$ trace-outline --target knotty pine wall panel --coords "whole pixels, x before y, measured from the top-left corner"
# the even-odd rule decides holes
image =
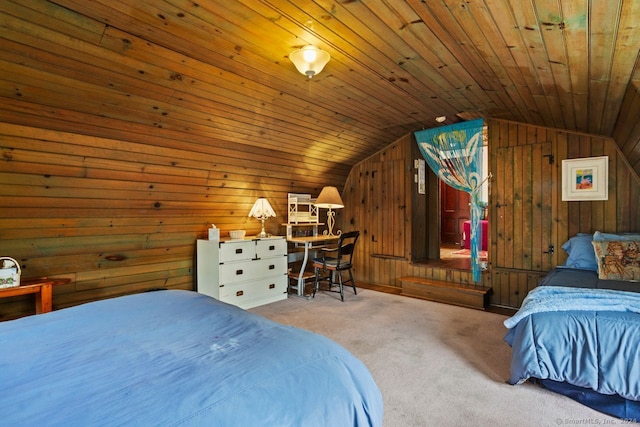
[[[596,231],[621,232],[640,230],[640,215],[637,210],[640,196],[640,181],[613,139],[604,137],[497,120],[489,120],[490,168],[494,175],[489,205],[491,282],[493,287],[492,304],[517,308],[536,279],[556,266],[564,264],[568,255],[560,246],[576,233],[592,233]],[[592,201],[570,202],[562,201],[562,159],[609,156],[609,199],[605,201]],[[549,245],[554,247],[553,253],[549,249]]]
[[[622,152],[637,174],[640,174],[640,83],[636,82],[631,82],[628,86],[623,101],[618,119],[613,134],[614,139]]]
[[[323,182],[341,187],[348,168],[325,177],[296,163],[295,158],[269,157],[269,149],[234,150],[224,144],[178,141],[172,140],[160,129],[147,128],[148,135],[114,129],[109,132],[109,138],[5,123],[0,124],[0,253],[17,259],[23,267],[23,278],[45,276],[70,278],[72,283],[54,288],[54,309],[94,300],[156,288],[193,289],[195,239],[206,238],[209,224],[215,223],[225,236],[230,229],[246,229],[249,236],[260,230],[260,222],[246,216],[257,197],[266,196],[279,216],[266,223],[268,232],[283,235],[287,212],[287,192],[319,193]],[[0,299],[0,319],[11,318],[34,312],[32,296]]]
[[[346,208],[339,210],[342,230],[358,230],[362,233],[354,255],[354,271],[358,282],[401,288],[399,278],[403,276],[413,276],[426,277],[460,283],[472,283],[470,271],[455,270],[412,261],[412,239],[418,239],[424,249],[429,245],[426,221],[427,195],[418,195],[414,178],[414,159],[418,158],[417,145],[411,133],[356,165],[348,176],[342,195]],[[379,170],[394,171],[393,177],[387,175],[380,180]],[[418,254],[418,258],[424,259],[423,252]],[[382,230],[386,234],[382,237],[378,235]],[[390,186],[388,182],[394,182],[395,186]]]
[[[494,176],[491,182],[489,208],[489,271],[483,273],[480,285],[492,287],[491,305],[517,308],[527,294],[549,270],[567,261],[561,246],[569,237],[579,232],[592,233],[597,230],[611,232],[640,231],[640,181],[611,138],[490,119],[488,123],[490,169]],[[340,212],[344,228],[358,229],[363,233],[354,258],[356,280],[372,284],[401,288],[398,278],[407,275],[468,284],[473,283],[470,271],[446,268],[411,255],[415,245],[430,245],[430,235],[439,242],[439,234],[424,230],[426,221],[438,187],[433,185],[434,175],[428,173],[428,195],[418,195],[413,179],[413,161],[417,155],[413,135],[408,135],[355,166],[347,179],[343,195],[345,206]],[[562,202],[562,159],[609,155],[609,201]],[[384,212],[384,227],[391,236],[397,235],[397,227],[405,228],[404,251],[381,256],[369,232],[380,229],[380,212]],[[404,182],[404,190],[400,185],[393,190],[383,183],[371,180],[371,174],[392,158],[398,162],[398,156],[404,156],[404,168],[395,168],[394,182]],[[399,203],[405,203],[403,224],[392,219]],[[376,205],[369,202],[377,192],[385,196],[376,198]],[[554,251],[549,252],[549,245],[553,245]]]

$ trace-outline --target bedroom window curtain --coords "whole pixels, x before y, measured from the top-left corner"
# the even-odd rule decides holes
[[[482,242],[480,222],[486,201],[481,201],[481,190],[483,185],[488,177],[483,180],[483,156],[482,152],[484,120],[478,119],[441,127],[419,131],[414,133],[422,155],[436,175],[448,185],[456,189],[470,193],[471,207],[471,265],[474,282],[479,282],[481,277],[478,257]]]

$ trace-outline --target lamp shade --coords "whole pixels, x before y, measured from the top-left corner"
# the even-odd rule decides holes
[[[320,195],[316,198],[315,206],[322,208],[333,209],[343,208],[344,204],[338,191],[336,187],[331,186],[327,186],[322,189]]]
[[[254,204],[248,216],[257,218],[261,219],[264,218],[277,217],[275,212],[266,198],[258,198]]]
[[[315,75],[321,72],[330,59],[330,56],[327,52],[323,51],[312,45],[309,45],[294,51],[289,55],[289,59],[293,62],[299,72],[311,78]]]

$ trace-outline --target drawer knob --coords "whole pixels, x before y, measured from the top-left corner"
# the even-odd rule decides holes
[[[235,251],[236,254],[241,254],[243,253],[243,249],[241,248],[237,248]]]
[[[270,245],[269,248],[270,252],[271,251],[275,250],[275,246],[274,245]]]
[[[243,274],[243,270],[242,269],[238,269],[237,271],[236,269],[236,275],[241,275]]]
[[[269,289],[274,289],[275,288],[275,284],[270,284],[269,287]]]
[[[242,291],[237,291],[236,294],[236,296],[243,296],[243,291],[241,290]]]
[[[275,269],[275,265],[271,264],[273,265],[269,265],[269,270],[271,270]]]

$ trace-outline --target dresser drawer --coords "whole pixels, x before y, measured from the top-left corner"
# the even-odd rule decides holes
[[[259,305],[257,301],[268,300],[282,299],[286,298],[287,286],[287,277],[283,275],[275,277],[259,279],[255,281],[227,285],[221,288],[220,299],[225,302],[245,308]]]
[[[287,268],[287,261],[285,256],[275,258],[254,260],[250,262],[237,262],[227,263],[220,266],[220,283],[225,285],[229,283],[234,283],[248,281],[263,277],[268,277],[286,274]]]
[[[267,258],[277,256],[285,256],[287,253],[287,243],[285,239],[265,239],[263,240],[258,240],[256,243],[256,254],[257,258]]]
[[[197,242],[197,290],[201,293],[245,309],[286,299],[288,295],[287,256],[287,242],[282,236],[266,238],[251,238],[240,240],[209,241],[200,239]]]
[[[256,245],[254,241],[250,240],[242,240],[238,241],[233,241],[221,242],[220,245],[219,262],[223,263],[244,260],[250,260],[256,258]]]

